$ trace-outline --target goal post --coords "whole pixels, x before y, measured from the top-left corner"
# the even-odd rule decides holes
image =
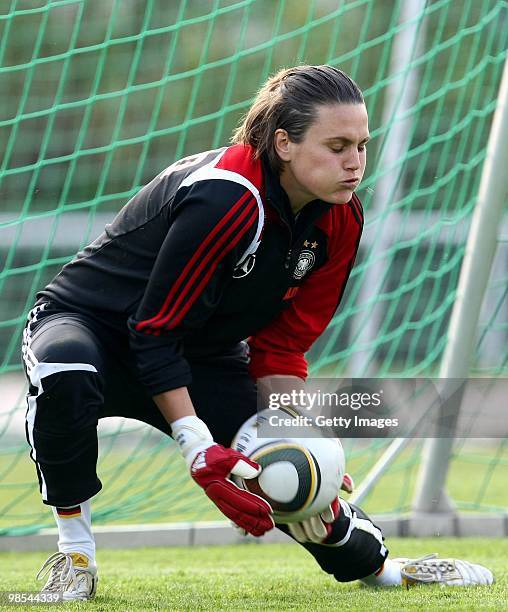
[[[426,21],[424,17],[425,0],[409,0],[402,4],[398,21],[398,25],[410,24],[395,33],[390,54],[390,72],[395,76],[387,85],[384,95],[384,102],[381,124],[387,128],[377,162],[379,176],[368,214],[382,217],[385,224],[401,224],[401,211],[391,209],[391,202],[400,198],[402,189],[404,167],[396,162],[407,155],[412,132],[414,115],[410,111],[415,104],[418,94],[419,67],[415,65],[414,59],[420,54],[425,40]],[[393,234],[384,230],[380,223],[377,228],[370,255],[372,263],[366,270],[358,298],[359,303],[372,302],[372,309],[363,316],[354,317],[352,334],[359,347],[365,346],[367,350],[358,350],[353,353],[348,369],[353,377],[377,376],[376,337],[381,326],[384,314],[382,302],[376,301],[376,297],[382,288],[387,269],[382,255],[392,246]]]
[[[468,375],[476,338],[480,313],[491,272],[498,242],[502,216],[508,201],[508,155],[508,58],[504,65],[504,69],[486,153],[478,195],[473,215],[448,331],[447,345],[443,357],[440,373],[441,379],[466,379]],[[419,473],[413,509],[417,514],[452,510],[445,494],[445,485],[454,438],[431,438],[426,442],[423,452],[423,461]]]
[[[506,58],[488,143],[477,200],[473,213],[447,336],[447,340],[439,375],[443,385],[456,385],[456,379],[467,379],[474,351],[481,310],[490,277],[499,238],[503,215],[508,201],[508,173],[501,170],[508,167],[508,60]],[[453,502],[446,493],[446,480],[451,458],[451,451],[455,440],[452,436],[427,439],[422,451],[422,461],[418,473],[412,513],[413,518],[428,525],[428,533],[434,533],[433,514],[450,515],[456,512]],[[356,503],[361,503],[399,454],[409,444],[409,439],[396,439],[389,446],[362,482],[352,498]],[[457,422],[458,411],[454,416]],[[438,528],[442,530],[442,522]],[[450,389],[448,395],[454,390]]]

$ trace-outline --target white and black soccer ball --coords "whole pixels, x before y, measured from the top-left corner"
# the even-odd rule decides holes
[[[304,438],[266,438],[258,437],[259,422],[280,411],[265,410],[247,420],[236,434],[231,447],[262,466],[263,470],[257,478],[251,479],[232,477],[237,485],[264,498],[273,508],[275,521],[284,524],[303,521],[325,510],[338,495],[345,470],[345,459],[343,449],[339,440],[335,438],[314,437]]]

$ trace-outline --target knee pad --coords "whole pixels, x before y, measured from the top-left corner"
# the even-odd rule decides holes
[[[40,387],[33,393],[34,389],[30,389],[29,400],[29,405],[33,405],[34,410],[33,419],[35,428],[48,434],[58,435],[76,432],[97,426],[99,411],[103,402],[103,381],[99,373],[91,371],[76,371],[70,370],[55,373],[42,379]]]
[[[388,550],[384,545],[384,539],[381,531],[360,508],[341,499],[341,513],[334,523],[332,532],[326,544],[306,544],[305,546],[316,559],[322,569],[326,572],[333,575],[338,581],[343,582],[351,581],[363,578],[377,571],[382,565],[388,554]]]

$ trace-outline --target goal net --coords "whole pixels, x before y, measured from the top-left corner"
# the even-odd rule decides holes
[[[24,385],[20,363],[21,332],[37,291],[109,222],[125,202],[162,169],[184,155],[224,145],[261,83],[278,68],[299,63],[329,63],[348,72],[364,91],[372,133],[366,177],[359,191],[366,213],[366,227],[359,257],[340,307],[328,329],[308,354],[314,376],[437,376],[447,338],[447,331],[471,217],[475,206],[486,146],[508,45],[507,3],[500,0],[348,0],[340,3],[330,0],[177,0],[9,0],[0,6],[0,392],[0,534],[27,534],[52,525],[52,516],[40,501],[24,435]],[[136,422],[106,419],[100,426],[100,476],[105,487],[94,502],[95,523],[135,523],[206,520],[223,518],[190,481],[172,441]],[[495,511],[507,506],[505,479],[508,457],[505,443],[493,440],[457,440],[446,487],[460,510]],[[508,375],[508,218],[503,216],[500,239],[480,318],[471,374],[496,377]],[[368,512],[404,512],[410,508],[422,444],[409,443],[362,504]],[[349,470],[360,483],[386,447],[387,441],[345,441]]]

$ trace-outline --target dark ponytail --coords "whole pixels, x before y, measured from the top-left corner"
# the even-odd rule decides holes
[[[363,104],[364,100],[360,89],[352,79],[339,69],[327,65],[317,66],[302,65],[280,71],[270,78],[259,91],[252,105],[232,137],[232,142],[251,145],[256,151],[256,158],[266,151],[273,169],[279,173],[282,169],[282,163],[274,148],[274,132],[280,128],[286,130],[291,141],[300,143],[307,129],[316,118],[318,106],[335,103],[348,104]]]

